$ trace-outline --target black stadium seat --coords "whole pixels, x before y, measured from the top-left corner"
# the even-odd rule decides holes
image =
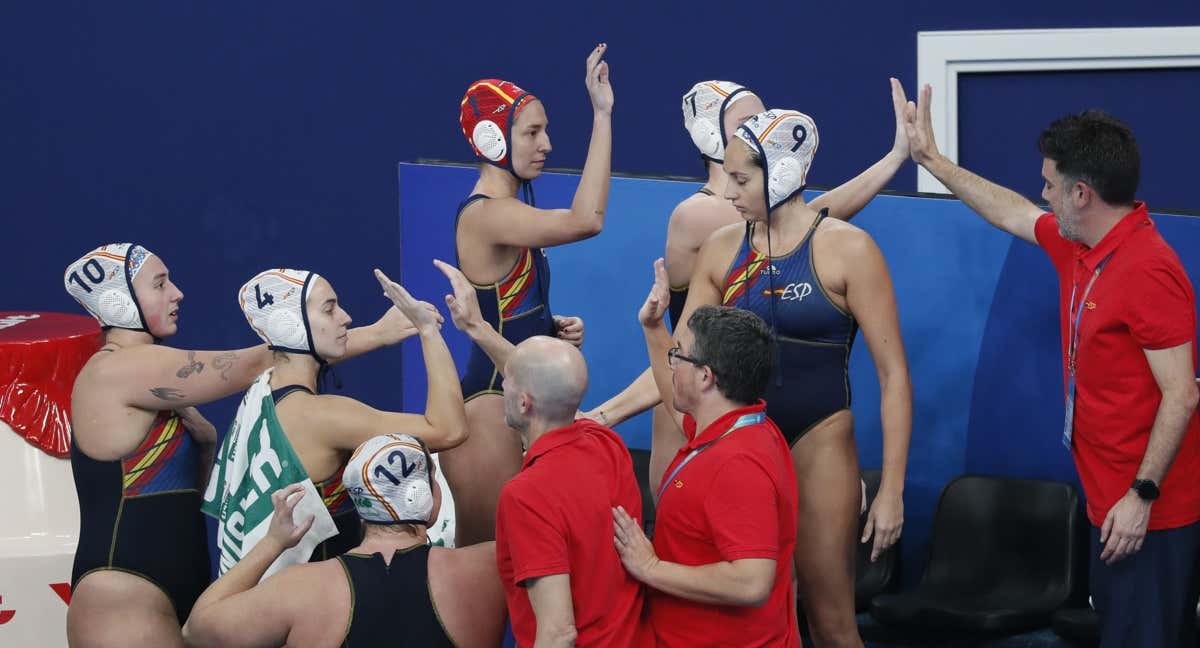
[[[881,623],[915,629],[995,634],[1008,634],[1048,626],[1055,610],[1080,599],[1086,568],[1083,538],[1086,528],[1078,492],[1067,483],[984,476],[963,476],[952,481],[943,491],[934,518],[929,561],[918,587],[912,592],[878,595],[871,604],[871,614]]]
[[[1097,613],[1092,608],[1071,608],[1060,610],[1054,613],[1052,619],[1052,628],[1057,635],[1066,639],[1076,646],[1094,646],[1099,644],[1099,626]]]

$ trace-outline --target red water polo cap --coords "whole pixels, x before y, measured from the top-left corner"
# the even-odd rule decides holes
[[[485,161],[514,173],[511,162],[510,152],[511,130],[518,110],[534,96],[512,83],[497,79],[483,79],[474,83],[467,89],[460,106],[460,123],[463,133],[477,156]]]

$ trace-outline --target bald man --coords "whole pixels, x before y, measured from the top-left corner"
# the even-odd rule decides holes
[[[623,568],[613,542],[612,508],[620,506],[641,522],[641,497],[632,468],[631,456],[619,436],[595,421],[574,418],[588,385],[587,367],[579,350],[565,341],[543,336],[530,337],[515,347],[501,336],[481,316],[474,290],[465,276],[454,267],[434,261],[450,281],[454,294],[446,297],[454,324],[482,348],[503,373],[505,424],[519,432],[526,450],[521,472],[502,488],[497,511],[496,555],[515,637],[519,646],[634,646],[644,597],[639,585]]]

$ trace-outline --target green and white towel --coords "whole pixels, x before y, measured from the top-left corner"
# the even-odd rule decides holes
[[[301,521],[315,515],[314,524],[297,545],[283,553],[264,574],[263,579],[289,565],[307,562],[316,546],[338,533],[337,529],[316,488],[283,431],[276,413],[270,387],[271,369],[267,369],[251,386],[243,398],[233,422],[217,454],[202,505],[202,512],[218,520],[217,544],[220,553],[219,574],[227,572],[266,535],[274,511],[270,494],[294,483],[303,483],[305,495],[294,511],[294,520]]]

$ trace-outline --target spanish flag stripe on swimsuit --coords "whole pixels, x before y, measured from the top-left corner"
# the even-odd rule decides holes
[[[150,431],[136,450],[122,460],[123,485],[125,497],[134,497],[166,491],[186,489],[196,489],[196,455],[193,443],[184,443],[189,438],[179,419],[175,412],[165,411],[158,414]]]

